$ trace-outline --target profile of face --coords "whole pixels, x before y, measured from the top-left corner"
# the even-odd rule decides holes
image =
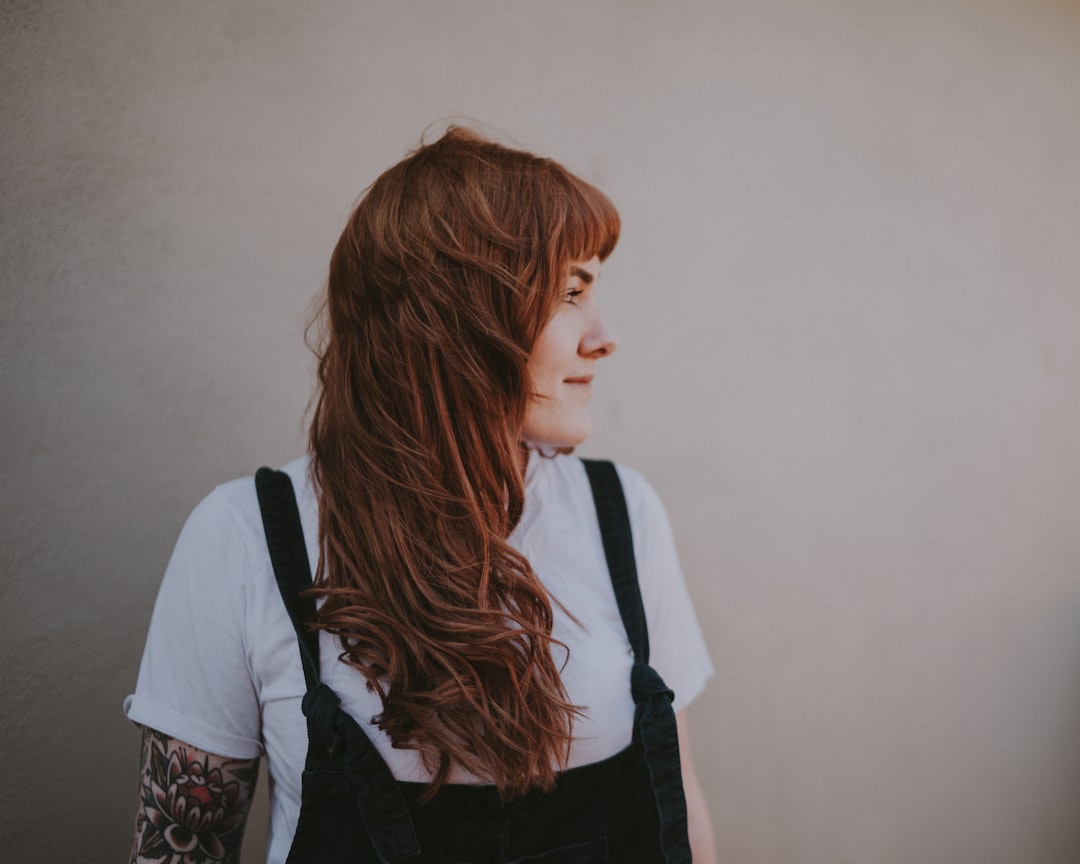
[[[601,265],[598,256],[588,260],[571,264],[561,302],[535,342],[527,363],[532,395],[526,408],[522,439],[530,447],[549,448],[574,446],[583,442],[591,432],[590,400],[596,361],[611,354],[617,346],[616,337],[599,310],[595,295]]]

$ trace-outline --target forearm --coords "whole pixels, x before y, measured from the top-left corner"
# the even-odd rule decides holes
[[[696,795],[692,795],[687,789],[688,825],[690,843],[694,864],[716,864],[716,853],[714,832],[710,816],[699,788]]]
[[[684,792],[686,800],[689,836],[693,861],[697,864],[717,864],[715,838],[711,818],[696,774],[691,751],[687,717],[685,711],[680,711],[677,715],[677,720]]]

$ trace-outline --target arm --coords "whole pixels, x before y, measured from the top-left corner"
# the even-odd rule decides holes
[[[690,844],[695,864],[716,864],[716,849],[712,823],[694,767],[691,751],[686,709],[676,713],[679,742],[680,759],[687,810]]]
[[[230,759],[205,752],[144,726],[139,803],[130,863],[186,861],[185,853],[192,853],[192,860],[233,864],[238,862],[243,833],[257,777],[259,759]]]

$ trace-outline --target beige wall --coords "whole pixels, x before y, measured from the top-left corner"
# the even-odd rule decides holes
[[[593,453],[605,453],[645,470],[666,497],[718,674],[692,715],[700,766],[725,862],[1071,864],[1080,858],[1080,4],[1063,0],[739,2],[286,2],[187,2],[5,2],[0,10],[3,321],[2,557],[4,602],[0,817],[4,861],[116,862],[125,856],[135,799],[137,736],[122,717],[160,575],[185,514],[216,483],[299,453],[310,372],[301,325],[352,199],[415,142],[427,123],[455,113],[479,118],[603,185],[621,207],[626,230],[602,289],[623,346],[601,375]]]

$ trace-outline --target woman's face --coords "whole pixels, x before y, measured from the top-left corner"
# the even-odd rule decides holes
[[[617,343],[615,335],[602,316],[595,298],[596,283],[600,270],[600,260],[595,257],[590,260],[571,264],[562,298],[554,315],[541,332],[530,354],[527,365],[532,395],[527,406],[522,437],[526,445],[544,447],[574,446],[583,442],[591,431],[589,404],[596,361],[614,351]]]

